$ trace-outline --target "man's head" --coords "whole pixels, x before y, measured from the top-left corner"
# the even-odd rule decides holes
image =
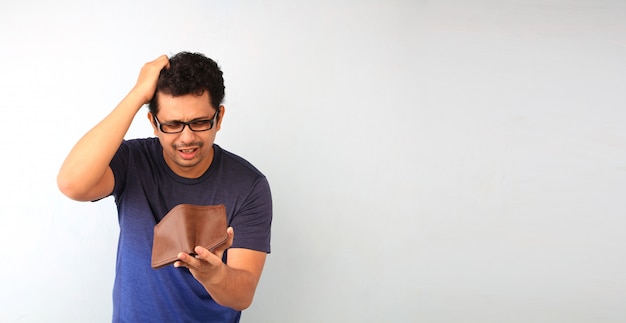
[[[224,89],[222,72],[214,61],[201,54],[182,52],[170,58],[169,67],[162,70],[158,79],[156,92],[149,105],[148,118],[152,124],[155,134],[159,139],[163,148],[163,155],[166,163],[177,174],[184,177],[193,178],[201,176],[209,167],[213,158],[213,144],[217,133],[220,129],[225,109],[221,104],[224,97]]]
[[[159,110],[158,93],[168,94],[174,97],[190,94],[201,95],[206,91],[209,95],[211,106],[216,109],[220,106],[224,98],[224,93],[225,89],[224,85],[223,74],[216,62],[200,53],[180,52],[169,59],[170,67],[161,71],[158,81],[155,94],[149,104],[149,108],[153,115],[157,115]]]

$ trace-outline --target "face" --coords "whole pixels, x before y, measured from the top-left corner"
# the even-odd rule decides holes
[[[210,166],[213,159],[213,145],[217,132],[220,128],[224,110],[222,105],[218,119],[210,130],[202,131],[193,131],[186,125],[181,133],[163,133],[155,124],[152,113],[148,113],[148,117],[154,129],[154,133],[158,137],[163,148],[164,159],[170,168],[177,174],[183,177],[192,178],[200,177]],[[158,93],[159,111],[156,116],[161,125],[176,121],[187,122],[212,119],[217,111],[210,104],[208,91],[205,91],[203,95],[199,96],[191,94],[175,97],[165,94]]]

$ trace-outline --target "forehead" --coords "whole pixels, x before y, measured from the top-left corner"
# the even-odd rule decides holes
[[[210,117],[214,115],[215,110],[211,105],[208,91],[204,91],[202,95],[189,94],[180,96],[173,96],[168,94],[158,93],[158,117],[164,120],[182,120],[182,121],[205,117]]]

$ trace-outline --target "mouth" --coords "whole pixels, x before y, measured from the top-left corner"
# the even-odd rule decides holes
[[[186,148],[182,149],[178,149],[179,154],[182,158],[186,160],[194,158],[198,149],[199,148]]]
[[[182,144],[184,143],[174,144],[172,147],[177,151],[179,156],[184,160],[189,160],[195,158],[196,158],[200,151],[200,149],[205,145],[201,142],[192,142],[194,143],[190,143]]]

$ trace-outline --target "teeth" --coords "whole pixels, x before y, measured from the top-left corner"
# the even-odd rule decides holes
[[[194,149],[184,149],[182,150],[181,151],[181,152],[188,153],[190,153],[194,151]]]

